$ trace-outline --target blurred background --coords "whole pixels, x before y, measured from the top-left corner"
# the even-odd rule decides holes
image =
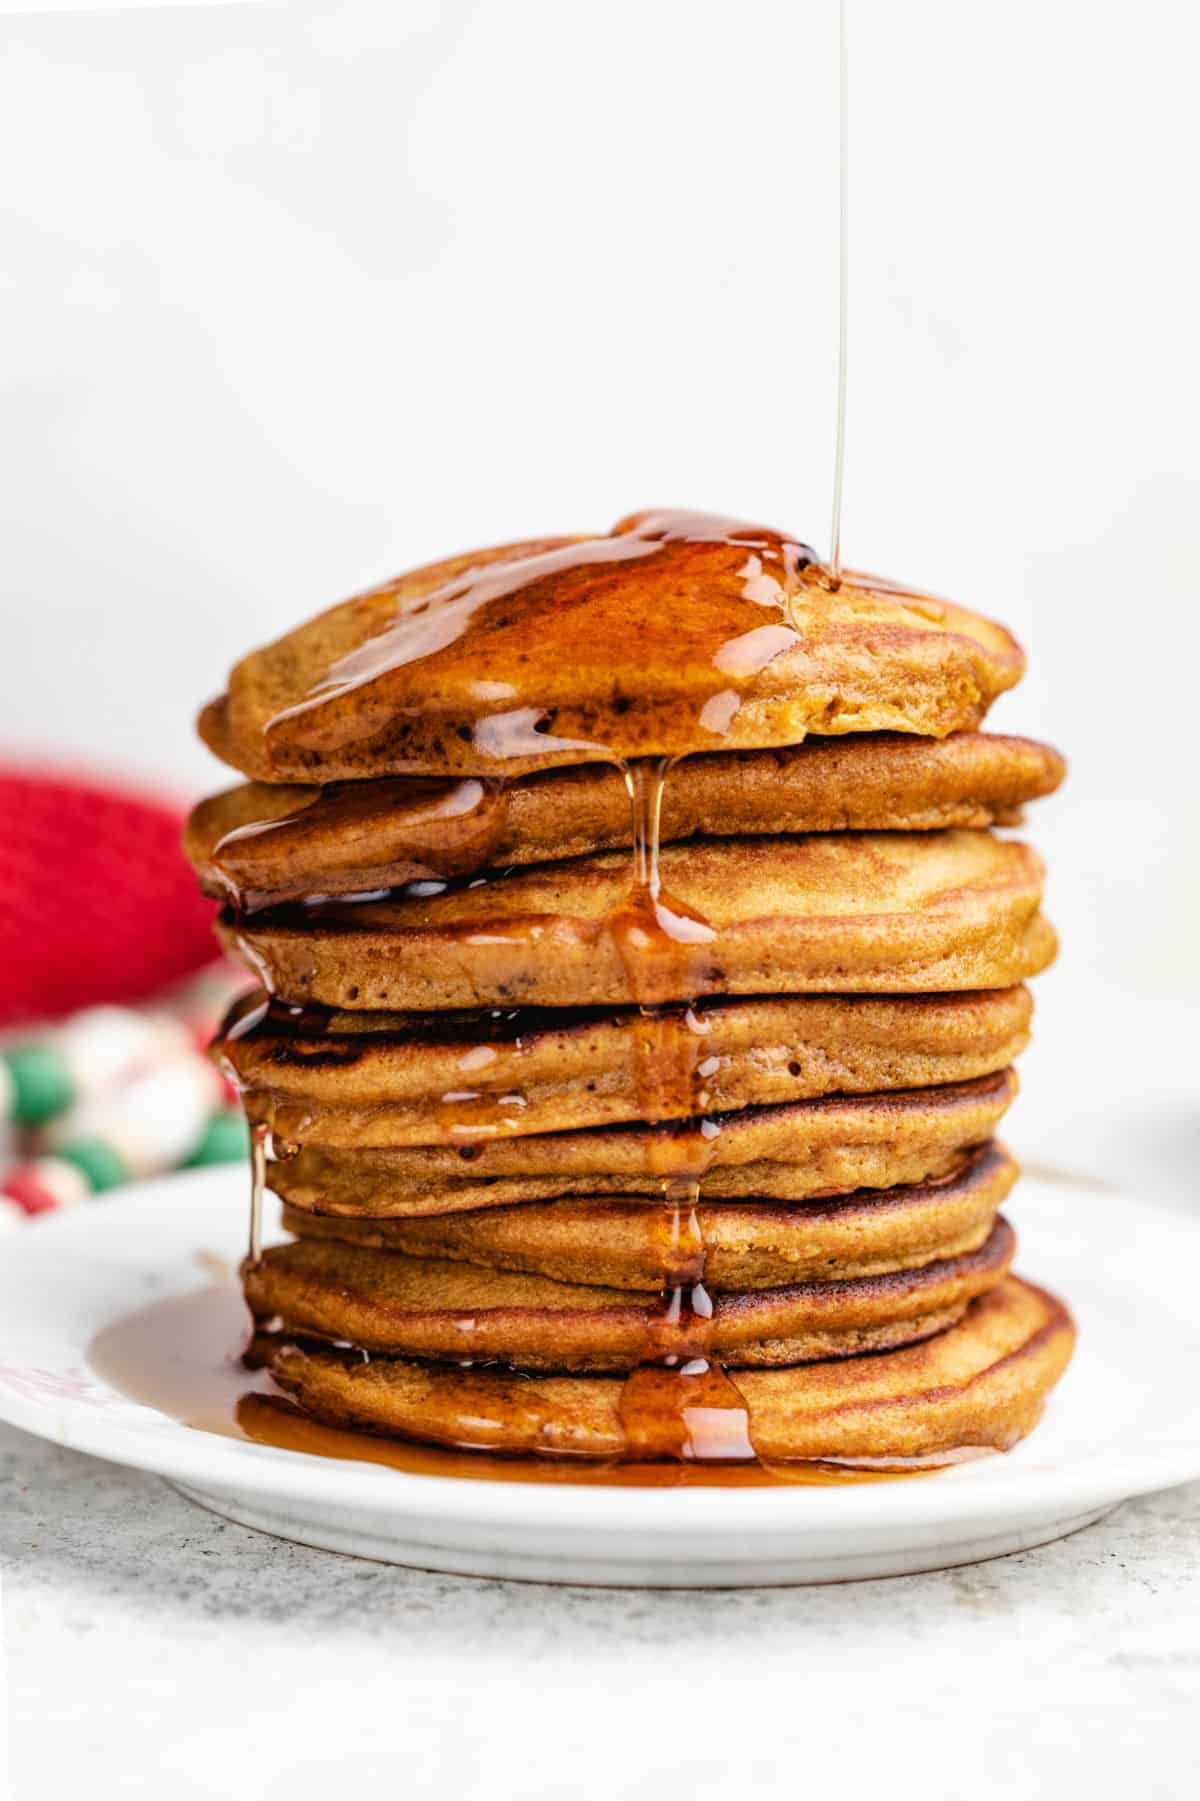
[[[598,528],[643,505],[686,505],[763,518],[827,548],[836,388],[836,1],[606,0],[605,6],[408,0],[403,4],[193,6],[0,16],[0,672],[0,760],[165,796],[169,809],[230,780],[193,739],[192,718],[236,657],[330,602],[409,565],[474,545],[546,531]],[[1050,862],[1050,909],[1065,939],[1060,966],[1039,985],[1039,1035],[1008,1136],[1024,1156],[1185,1205],[1196,1187],[1200,880],[1193,734],[1200,641],[1200,452],[1195,429],[1200,266],[1194,199],[1200,137],[1192,87],[1200,32],[1191,9],[1160,0],[850,0],[851,284],[845,559],[963,601],[1010,623],[1029,650],[1030,674],[989,723],[1051,739],[1071,757],[1071,781],[1029,827]],[[75,801],[64,846],[38,838],[39,897],[90,929],[136,856],[80,869],[93,803]],[[41,942],[11,902],[6,955],[36,982]]]

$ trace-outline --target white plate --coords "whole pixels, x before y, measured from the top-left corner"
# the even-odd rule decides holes
[[[1036,1546],[1092,1522],[1125,1498],[1200,1477],[1195,1270],[1200,1264],[1200,1225],[1081,1183],[1028,1176],[1010,1209],[1022,1234],[1020,1267],[1067,1297],[1081,1326],[1077,1358],[1034,1434],[1013,1452],[915,1480],[838,1487],[654,1490],[455,1480],[300,1454],[196,1430],[126,1397],[88,1364],[88,1347],[99,1331],[154,1300],[211,1284],[210,1254],[235,1262],[243,1246],[246,1207],[244,1174],[229,1168],[172,1177],[10,1235],[0,1250],[0,1418],[54,1442],[167,1477],[192,1499],[242,1524],[316,1546],[435,1570],[583,1583],[718,1586],[838,1580],[941,1568]],[[215,1326],[229,1340],[229,1308]]]

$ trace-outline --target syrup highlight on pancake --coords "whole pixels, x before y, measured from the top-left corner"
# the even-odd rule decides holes
[[[569,755],[575,760],[626,760],[646,753],[648,737],[667,731],[689,749],[713,747],[726,735],[745,690],[773,659],[801,643],[791,608],[807,576],[811,591],[818,560],[811,548],[771,529],[706,514],[670,510],[630,515],[609,534],[480,564],[419,598],[400,599],[380,591],[378,629],[333,663],[303,699],[273,715],[263,728],[267,750],[302,751],[330,736],[343,747],[359,738],[369,741],[379,728],[372,695],[382,700],[413,665],[453,650],[457,667],[489,672],[469,683],[476,710],[467,727],[477,752],[490,762]],[[686,698],[663,697],[647,720],[644,699],[614,695],[599,739],[589,717],[561,719],[543,703],[569,643],[571,620],[585,614],[592,654],[633,627],[669,688],[677,668],[690,679]],[[540,620],[539,637],[511,631],[514,616]],[[629,597],[636,590],[644,600],[635,617],[630,614]]]

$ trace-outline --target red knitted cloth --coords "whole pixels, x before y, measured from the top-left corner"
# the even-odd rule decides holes
[[[99,1002],[132,1002],[165,989],[212,961],[217,952],[211,933],[213,906],[199,895],[194,877],[178,846],[183,814],[169,803],[63,774],[0,767],[0,1027],[57,1017]]]

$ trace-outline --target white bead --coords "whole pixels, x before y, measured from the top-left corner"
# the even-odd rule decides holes
[[[55,1035],[56,1047],[81,1098],[96,1094],[133,1074],[141,1066],[177,1054],[190,1040],[182,1023],[160,1016],[154,1017],[116,1006],[100,1006],[84,1010],[65,1023]]]
[[[218,1074],[206,1060],[192,1053],[160,1065],[89,1105],[76,1110],[67,1128],[57,1121],[53,1130],[53,1142],[66,1143],[71,1137],[93,1135],[107,1142],[126,1165],[132,1178],[144,1177],[172,1168],[187,1156],[199,1140],[209,1114],[220,1104],[221,1090]]]
[[[45,1189],[53,1195],[57,1206],[63,1208],[77,1205],[91,1194],[91,1186],[83,1172],[74,1163],[53,1156],[35,1158],[29,1166],[31,1172]]]

